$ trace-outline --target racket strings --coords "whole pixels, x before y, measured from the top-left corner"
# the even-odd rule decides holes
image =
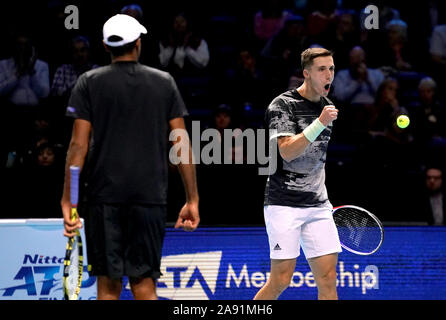
[[[339,208],[334,212],[333,216],[336,226],[337,224],[339,237],[343,245],[358,252],[365,253],[370,253],[377,249],[381,242],[382,236],[381,228],[376,220],[367,212],[356,208],[345,207]]]
[[[72,239],[66,254],[64,270],[64,282],[65,298],[69,300],[73,299],[77,299],[80,289],[82,276],[83,262],[82,245],[82,241],[79,235],[72,237]]]

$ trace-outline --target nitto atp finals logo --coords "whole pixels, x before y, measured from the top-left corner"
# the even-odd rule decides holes
[[[19,262],[17,267],[18,271],[15,275],[11,275],[10,285],[0,288],[0,298],[5,299],[38,299],[49,300],[63,299],[62,276],[64,257],[51,256],[36,254],[25,254],[23,260]],[[96,277],[88,277],[87,266],[84,266],[84,278],[82,282],[82,288],[88,288],[93,286],[96,281]],[[95,298],[95,295],[91,297],[85,297],[88,299]],[[84,291],[86,294],[91,295],[91,292]]]

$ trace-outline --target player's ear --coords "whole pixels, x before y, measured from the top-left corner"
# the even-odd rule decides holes
[[[141,54],[141,38],[138,38],[135,44],[135,48],[138,56],[138,60]]]
[[[110,51],[104,41],[102,41],[104,47],[106,51],[106,52],[110,52]]]
[[[304,78],[308,78],[309,76],[309,72],[306,68],[304,69],[303,70],[303,74]]]

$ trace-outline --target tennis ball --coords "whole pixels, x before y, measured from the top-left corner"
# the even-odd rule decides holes
[[[396,123],[399,128],[403,129],[409,126],[410,122],[410,118],[406,115],[401,115],[396,119]]]

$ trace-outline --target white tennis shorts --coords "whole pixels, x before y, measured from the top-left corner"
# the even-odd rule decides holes
[[[318,207],[300,208],[272,205],[264,206],[264,215],[269,242],[270,252],[270,259],[288,259],[297,258],[300,254],[300,247],[302,247],[306,259],[308,259],[342,251],[336,226],[333,219],[331,207]]]

